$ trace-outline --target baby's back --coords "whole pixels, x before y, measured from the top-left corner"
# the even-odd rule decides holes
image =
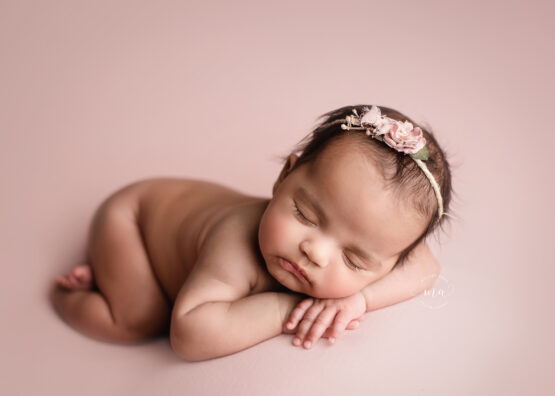
[[[261,200],[238,192],[217,184],[195,180],[171,178],[159,178],[140,181],[130,187],[135,190],[139,209],[138,220],[149,257],[156,277],[169,298],[173,301],[186,278],[193,268],[207,234],[219,221],[230,212],[246,203]]]

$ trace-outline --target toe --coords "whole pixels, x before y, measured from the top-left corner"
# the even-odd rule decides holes
[[[75,267],[73,271],[73,275],[77,278],[84,281],[89,282],[92,280],[92,274],[91,267],[88,265],[80,265],[82,266]]]
[[[92,276],[90,267],[87,265],[82,265],[84,266],[79,266],[74,269],[72,273],[75,278],[78,282],[81,287],[87,288],[91,286],[92,282]]]
[[[72,273],[75,277],[80,278],[86,277],[89,274],[88,267],[83,265],[81,265],[74,268],[73,267]]]
[[[59,276],[55,278],[57,284],[65,288],[70,288],[70,286],[67,276]]]
[[[68,281],[70,285],[70,287],[74,289],[75,288],[79,287],[80,282],[79,281],[74,275],[69,275],[68,277]]]

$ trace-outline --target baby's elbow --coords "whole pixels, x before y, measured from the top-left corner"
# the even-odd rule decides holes
[[[181,359],[192,362],[196,362],[206,360],[206,359],[197,354],[193,353],[190,348],[178,342],[174,339],[170,337],[171,346],[176,355],[180,357]]]
[[[170,344],[174,352],[182,359],[193,362],[196,361],[200,361],[209,359],[209,357],[203,355],[202,351],[199,347],[199,343],[195,338],[194,329],[182,322],[178,325],[174,323],[170,326]]]

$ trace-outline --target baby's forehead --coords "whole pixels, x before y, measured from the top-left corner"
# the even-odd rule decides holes
[[[373,165],[376,165],[375,161],[377,160],[375,143],[363,133],[358,133],[345,133],[334,138],[327,143],[313,160],[312,162],[318,162],[337,161],[338,159],[349,158],[355,158],[361,163],[365,164],[369,162]]]
[[[369,234],[379,238],[383,236],[383,243],[388,243],[390,238],[396,238],[399,232],[403,233],[409,222],[420,228],[421,219],[412,207],[398,197],[393,189],[388,187],[380,170],[369,156],[368,152],[352,141],[346,139],[328,147],[307,167],[306,177],[303,181],[305,188],[314,200],[320,202],[323,209],[329,213],[339,227],[351,230],[363,236]]]
[[[314,180],[314,182],[328,184],[335,182],[340,183],[344,181],[358,185],[358,188],[365,184],[371,184],[374,188],[379,187],[385,191],[386,187],[385,180],[380,169],[377,165],[371,151],[368,145],[362,144],[359,139],[347,138],[341,138],[331,142],[311,161],[310,170],[314,175],[324,173],[323,177]]]

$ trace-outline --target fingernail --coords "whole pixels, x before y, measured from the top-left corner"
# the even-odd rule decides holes
[[[331,337],[329,338],[329,342],[333,344],[335,342],[335,338]]]
[[[304,344],[305,349],[306,348],[310,348],[312,344],[310,341],[306,341]]]
[[[298,346],[302,343],[301,342],[300,338],[294,338],[293,343],[294,345]]]

